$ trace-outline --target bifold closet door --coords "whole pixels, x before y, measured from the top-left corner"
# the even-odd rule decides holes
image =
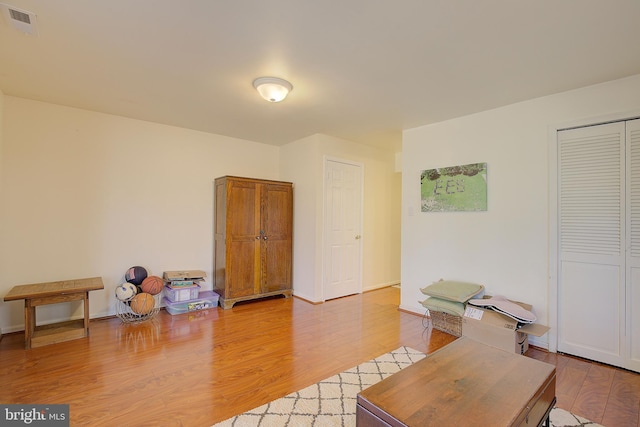
[[[558,178],[559,234],[558,333],[558,351],[564,352],[618,366],[624,366],[626,357],[625,329],[626,293],[625,285],[626,227],[625,219],[626,213],[626,166],[625,123],[621,122],[562,131],[558,132]]]

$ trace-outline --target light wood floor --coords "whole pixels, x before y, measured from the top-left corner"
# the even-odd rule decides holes
[[[238,304],[231,310],[214,309],[176,316],[161,311],[155,320],[137,325],[124,325],[116,318],[91,321],[90,337],[24,351],[23,333],[5,335],[0,342],[0,403],[70,404],[71,426],[207,426],[295,391],[403,345],[428,353],[432,352],[454,340],[453,336],[425,327],[421,316],[398,311],[399,290],[394,287],[313,305],[299,299],[274,299]],[[638,426],[640,395],[640,375],[579,359],[532,349],[529,356],[557,365],[558,406],[611,427]]]

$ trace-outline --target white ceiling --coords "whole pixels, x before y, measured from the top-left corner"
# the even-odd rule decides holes
[[[4,18],[0,24],[0,88],[5,94],[278,145],[319,133],[399,151],[402,130],[534,98],[640,73],[640,0],[155,0],[1,0],[7,4],[37,14],[38,36],[30,36],[13,29]],[[287,78],[295,87],[285,101],[275,104],[260,99],[251,82],[260,75]]]

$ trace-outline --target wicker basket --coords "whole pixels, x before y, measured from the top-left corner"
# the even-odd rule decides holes
[[[458,337],[462,336],[462,317],[460,316],[452,315],[444,312],[432,311],[430,309],[430,315],[433,327],[434,328],[443,332],[445,332]]]

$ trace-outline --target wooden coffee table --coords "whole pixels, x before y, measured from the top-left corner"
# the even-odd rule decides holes
[[[548,423],[549,414],[555,403],[556,370],[554,366],[540,361],[485,345],[466,337],[462,337],[425,358],[357,394],[357,427],[382,426],[539,426]]]

